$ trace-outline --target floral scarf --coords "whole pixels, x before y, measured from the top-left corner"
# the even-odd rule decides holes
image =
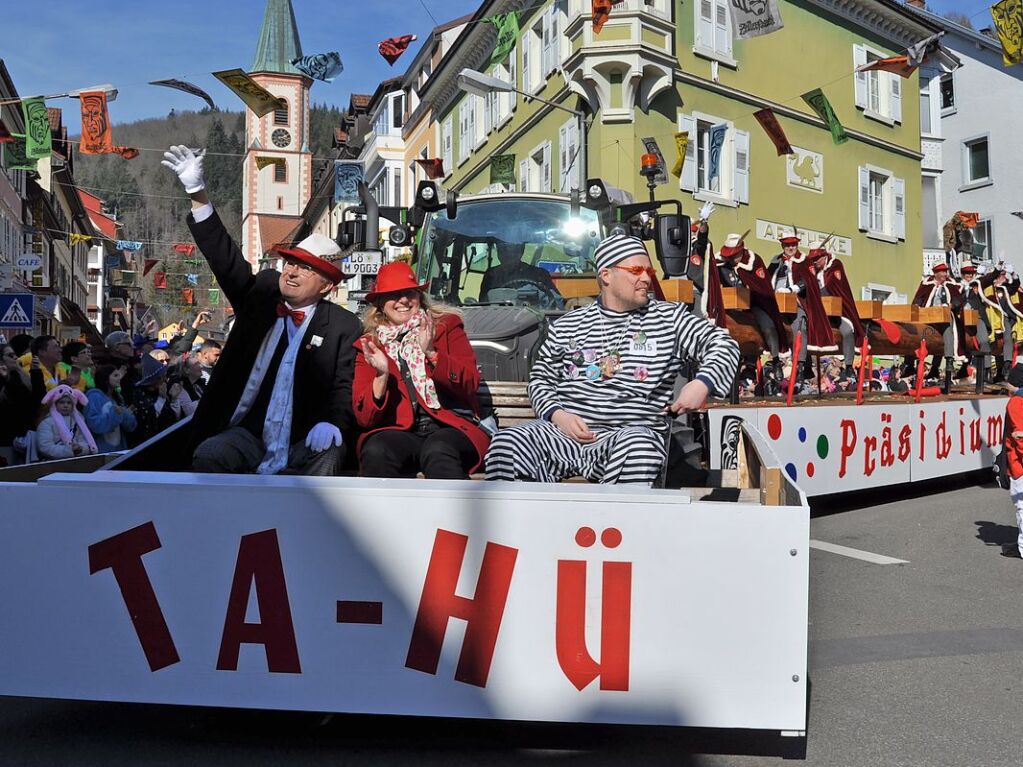
[[[425,355],[419,343],[418,332],[425,315],[421,310],[402,325],[380,325],[376,330],[378,338],[388,356],[400,366],[401,358],[406,362],[416,391],[429,408],[436,410],[441,407],[437,394],[434,382],[426,373]]]

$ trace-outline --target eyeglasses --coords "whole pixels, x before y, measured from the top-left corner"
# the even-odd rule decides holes
[[[403,298],[410,300],[414,298],[418,298],[420,294],[420,290],[413,288],[391,292],[384,294],[383,299],[384,303],[399,300]]]
[[[634,277],[638,277],[644,273],[652,279],[656,279],[656,271],[651,267],[647,267],[636,265],[632,266],[616,265],[612,265],[611,268],[625,271]]]
[[[312,273],[316,271],[313,266],[300,261],[292,259],[285,259],[284,261],[285,267],[290,268],[305,273]]]

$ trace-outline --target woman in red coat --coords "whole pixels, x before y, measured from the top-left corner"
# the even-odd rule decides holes
[[[368,432],[359,439],[358,448],[362,476],[378,477],[414,477],[420,470],[429,479],[466,479],[481,463],[490,439],[476,424],[479,410],[476,393],[480,381],[475,356],[466,336],[460,315],[452,308],[428,305],[423,285],[417,284],[410,266],[400,261],[381,266],[374,291],[366,296],[371,305],[364,319],[365,335],[358,341],[353,388],[353,401],[356,420]]]

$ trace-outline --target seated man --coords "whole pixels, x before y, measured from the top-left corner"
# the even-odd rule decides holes
[[[592,482],[653,484],[666,462],[669,415],[700,409],[710,393],[727,394],[738,367],[738,344],[723,330],[693,314],[681,304],[648,299],[655,273],[642,240],[615,234],[599,244],[594,253],[600,287],[598,302],[572,311],[552,323],[533,368],[528,389],[532,405],[541,420],[503,430],[494,437],[486,457],[487,480],[524,480],[550,482],[580,474]],[[696,359],[701,369],[672,402],[673,388],[679,369]]]
[[[943,333],[944,356],[946,361],[946,370],[950,372],[956,356],[962,355],[964,350],[965,328],[963,320],[963,295],[961,286],[949,280],[949,266],[944,263],[939,263],[932,267],[932,275],[922,280],[914,296],[912,303],[920,307],[948,306],[950,310],[952,322],[945,327]],[[933,355],[931,368],[926,377],[934,379],[939,377],[941,359],[940,355]],[[915,371],[916,367],[912,357],[907,357],[907,366],[910,371]],[[965,373],[967,367],[964,363],[961,374]]]
[[[276,474],[282,472],[322,476],[337,474],[343,458],[343,432],[353,429],[352,388],[356,340],[361,336],[361,324],[352,313],[325,299],[345,276],[334,262],[340,254],[336,242],[316,233],[291,248],[278,250],[286,263],[281,273],[267,268],[255,274],[215,213],[205,191],[202,175],[202,155],[178,145],[166,153],[163,164],[175,172],[193,201],[188,227],[238,319],[192,420],[194,470],[206,472]]]
[[[523,261],[525,243],[510,243],[498,240],[496,246],[499,265],[490,268],[483,274],[479,300],[483,302],[489,301],[488,292],[494,289],[523,287],[525,283],[532,283],[540,290],[555,298],[560,302],[561,297],[554,284],[550,274],[547,270],[530,264]]]

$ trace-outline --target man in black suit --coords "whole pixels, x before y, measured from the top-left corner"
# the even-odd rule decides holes
[[[193,419],[193,469],[204,472],[277,474],[286,473],[325,476],[337,474],[344,456],[345,433],[350,434],[354,424],[351,395],[356,341],[361,333],[361,324],[352,313],[324,299],[345,276],[333,262],[341,251],[330,238],[315,233],[293,248],[277,250],[286,263],[282,272],[264,269],[255,275],[209,203],[202,176],[203,156],[177,145],[165,153],[164,165],[176,173],[193,203],[188,223],[194,238],[235,312],[236,321]]]

